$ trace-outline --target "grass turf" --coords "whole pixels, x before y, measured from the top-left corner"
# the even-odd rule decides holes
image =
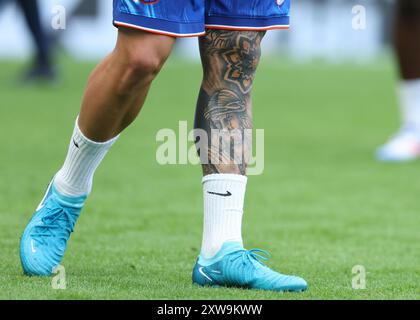
[[[62,163],[86,78],[93,66],[66,61],[61,67],[65,77],[55,89],[39,87],[19,88],[11,80],[22,67],[15,63],[0,63],[0,178],[0,298],[5,299],[375,299],[419,299],[420,279],[420,162],[399,165],[381,164],[374,161],[372,152],[397,126],[397,114],[393,89],[393,70],[388,63],[365,66],[312,64],[292,65],[266,60],[260,67],[254,94],[255,127],[265,129],[265,170],[263,175],[250,178],[246,202],[244,230],[246,246],[268,249],[274,255],[268,264],[278,270],[303,276],[310,283],[310,290],[301,294],[262,292],[234,289],[196,288],[191,283],[190,274],[200,247],[202,222],[201,172],[197,165],[159,166],[155,159],[157,131],[162,128],[177,128],[179,119],[192,123],[195,101],[201,75],[199,67],[171,60],[156,81],[142,115],[122,136],[97,173],[93,193],[78,223],[63,263],[66,268],[68,288],[62,291],[52,290],[49,278],[29,278],[22,275],[18,253],[19,238],[50,178]],[[358,264],[365,266],[367,273],[367,290],[352,290],[352,267]]]

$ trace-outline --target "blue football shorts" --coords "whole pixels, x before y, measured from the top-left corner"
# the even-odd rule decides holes
[[[177,37],[200,36],[204,34],[206,29],[241,30],[259,30],[284,29],[289,27],[290,0],[114,0],[114,8],[113,21],[116,27],[122,26]]]

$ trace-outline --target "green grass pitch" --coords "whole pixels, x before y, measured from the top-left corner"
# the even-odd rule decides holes
[[[156,80],[141,117],[122,136],[97,172],[94,189],[73,234],[63,263],[67,274],[67,290],[52,290],[49,278],[30,278],[23,276],[18,253],[19,238],[52,175],[62,164],[86,79],[93,65],[62,62],[63,81],[55,88],[17,88],[13,80],[22,66],[15,63],[0,63],[0,262],[0,299],[420,299],[420,161],[401,165],[381,164],[374,161],[372,152],[399,125],[394,90],[394,73],[390,60],[366,66],[311,64],[296,65],[267,60],[262,63],[255,83],[254,102],[255,127],[265,129],[265,174],[249,178],[243,232],[247,248],[260,247],[274,254],[268,265],[278,270],[303,276],[310,284],[309,290],[301,294],[262,292],[233,289],[195,288],[191,283],[191,272],[200,247],[202,226],[201,168],[192,165],[160,166],[155,161],[157,131],[162,128],[178,128],[178,120],[188,120],[191,125],[201,74],[199,66],[182,63],[173,58]],[[367,271],[365,291],[351,289],[353,265],[363,265]]]

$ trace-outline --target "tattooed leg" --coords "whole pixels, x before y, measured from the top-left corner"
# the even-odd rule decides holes
[[[307,289],[307,283],[302,278],[280,274],[261,265],[261,272],[258,265],[252,262],[248,255],[253,253],[244,249],[241,230],[247,179],[246,175],[247,155],[252,146],[249,139],[236,139],[238,135],[246,136],[245,131],[252,128],[251,99],[250,95],[255,74],[260,57],[260,44],[265,32],[253,32],[209,31],[200,43],[204,72],[204,78],[197,106],[196,123],[196,136],[200,139],[196,142],[201,160],[205,177],[202,179],[204,212],[203,237],[201,251],[193,272],[193,283],[204,286],[228,286],[281,291],[291,290],[298,291]],[[236,142],[233,147],[220,149],[219,141]],[[216,140],[212,134],[214,130],[221,130],[228,133],[218,135]],[[238,163],[235,156],[238,152],[245,162]],[[199,140],[206,136],[212,136],[211,142]],[[203,153],[207,156],[209,163],[203,163]]]
[[[202,161],[204,175],[219,173],[246,174],[247,160],[251,145],[251,140],[247,138],[246,131],[252,129],[251,89],[261,54],[260,44],[266,32],[209,30],[205,36],[200,39],[200,49],[204,73],[204,77],[197,105],[195,124],[195,128],[203,130],[207,133],[209,140],[205,147],[201,143],[199,151]]]

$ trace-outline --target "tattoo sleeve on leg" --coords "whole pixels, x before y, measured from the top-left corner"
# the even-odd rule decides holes
[[[247,139],[245,131],[252,128],[252,113],[251,92],[254,78],[261,54],[260,45],[265,32],[249,31],[239,31],[209,30],[206,35],[200,39],[200,49],[204,73],[204,77],[197,105],[195,124],[195,128],[206,131],[209,140],[204,150],[202,144],[199,153],[207,153],[206,162],[202,164],[204,175],[216,173],[223,173],[246,174],[247,156],[251,148],[251,139]]]

